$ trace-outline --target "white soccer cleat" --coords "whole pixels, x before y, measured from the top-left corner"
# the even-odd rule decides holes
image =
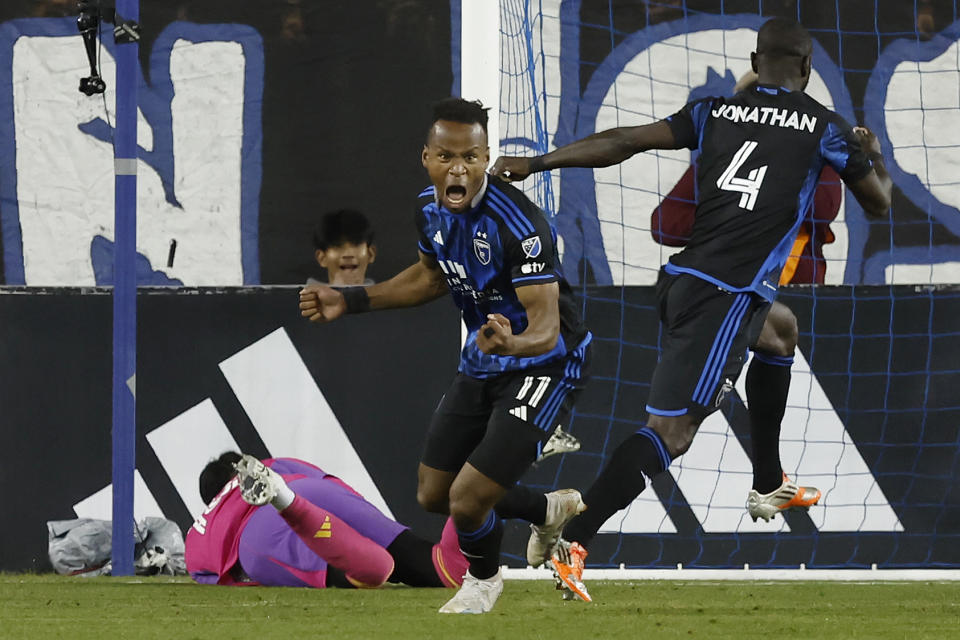
[[[565,489],[552,492],[546,494],[547,503],[545,523],[541,525],[530,524],[531,534],[528,540],[527,551],[527,560],[530,566],[537,567],[543,564],[553,554],[564,526],[575,516],[585,510],[586,506],[583,502],[580,492],[574,489]]]
[[[253,456],[245,454],[234,466],[237,472],[241,491],[241,495],[244,501],[253,506],[262,506],[273,500],[285,485],[284,480],[277,474]]]
[[[481,580],[474,577],[468,571],[464,577],[463,584],[453,598],[439,609],[439,613],[476,614],[483,614],[492,610],[503,589],[503,578],[499,569],[496,574],[490,578]]]
[[[802,487],[791,481],[786,474],[783,474],[783,481],[780,487],[767,494],[761,494],[752,488],[748,495],[747,506],[748,512],[755,523],[759,517],[768,522],[777,514],[789,510],[807,510],[818,502],[821,497],[821,492],[813,487]]]
[[[581,447],[580,441],[573,435],[563,430],[562,425],[558,425],[553,433],[547,441],[536,461],[538,463],[551,456],[564,453],[579,451]]]

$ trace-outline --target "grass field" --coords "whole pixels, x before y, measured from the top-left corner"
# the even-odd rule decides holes
[[[452,591],[398,587],[367,591],[211,587],[195,585],[185,578],[69,578],[50,575],[0,574],[0,638],[174,638],[178,640],[222,638],[410,638],[488,639],[631,638],[872,638],[960,638],[960,583],[764,583],[648,581],[594,582],[590,585],[595,603],[563,602],[549,581],[509,581],[493,613],[482,616],[439,615],[435,612]]]

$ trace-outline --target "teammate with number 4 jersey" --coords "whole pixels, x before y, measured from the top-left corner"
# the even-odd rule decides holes
[[[775,297],[782,268],[811,201],[824,163],[830,164],[846,183],[857,182],[872,172],[872,166],[850,126],[843,119],[801,91],[791,91],[781,86],[760,85],[731,97],[707,98],[689,104],[666,120],[677,146],[700,150],[697,209],[691,236],[684,250],[672,257],[665,269],[670,274],[687,273],[717,285],[729,292],[753,292],[770,301]]]
[[[529,521],[541,537],[556,538],[566,521],[584,507],[578,491],[536,493],[515,484],[540,454],[552,431],[569,416],[575,398],[586,381],[591,335],[583,326],[569,286],[560,274],[555,231],[546,216],[517,189],[488,174],[487,113],[481,104],[453,98],[437,103],[421,158],[433,184],[421,193],[415,209],[419,235],[419,261],[390,280],[367,287],[340,289],[310,285],[301,292],[300,313],[314,322],[332,321],[341,314],[422,304],[449,292],[461,311],[468,330],[458,373],[433,415],[419,469],[418,502],[429,511],[452,515],[461,547],[470,564],[459,593],[439,610],[443,613],[485,613],[491,610],[504,587],[499,571],[499,552],[503,531],[501,518],[518,517]]]
[[[653,374],[647,405],[648,424],[620,444],[584,499],[589,508],[565,527],[560,553],[551,559],[566,584],[576,592],[588,544],[608,517],[631,502],[645,487],[648,479],[666,470],[674,458],[687,451],[702,420],[718,407],[740,373],[747,347],[757,345],[764,319],[777,292],[778,276],[788,255],[825,162],[840,175],[869,216],[884,216],[890,205],[891,184],[875,136],[863,127],[855,129],[803,92],[810,78],[812,43],[808,32],[794,21],[775,17],[762,25],[751,61],[759,86],[731,97],[712,97],[690,103],[670,118],[647,125],[606,130],[536,158],[500,158],[491,172],[511,180],[522,180],[533,172],[563,167],[606,167],[649,149],[699,149],[698,200],[690,243],[663,267],[656,285],[663,333],[661,356]],[[813,501],[778,469],[783,484],[770,493],[749,492],[748,509],[752,517],[768,518],[785,508],[808,508]],[[779,423],[769,426],[775,437],[751,427],[753,438],[778,447]],[[755,447],[755,465],[765,455]],[[774,357],[770,368],[786,363]]]

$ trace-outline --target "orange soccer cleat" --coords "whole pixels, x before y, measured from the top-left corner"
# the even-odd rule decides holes
[[[587,602],[593,602],[582,580],[583,569],[588,552],[584,547],[577,542],[567,542],[561,538],[555,552],[550,561],[552,565],[555,578],[557,582],[557,588],[564,591],[564,600],[578,598]]]
[[[822,493],[814,487],[802,487],[791,481],[784,472],[783,482],[779,488],[767,494],[761,494],[752,489],[748,495],[747,506],[749,514],[755,523],[759,517],[768,522],[775,514],[790,510],[806,510],[819,502]]]

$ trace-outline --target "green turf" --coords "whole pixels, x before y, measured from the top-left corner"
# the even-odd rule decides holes
[[[596,603],[562,602],[550,582],[509,581],[493,613],[482,616],[438,615],[435,610],[453,593],[445,590],[396,587],[368,591],[217,587],[198,586],[183,578],[70,578],[48,575],[0,575],[0,638],[173,638],[177,640],[221,638],[251,639],[344,638],[556,639],[701,637],[708,638],[960,638],[960,583],[764,583],[644,581],[595,582],[589,585]]]

